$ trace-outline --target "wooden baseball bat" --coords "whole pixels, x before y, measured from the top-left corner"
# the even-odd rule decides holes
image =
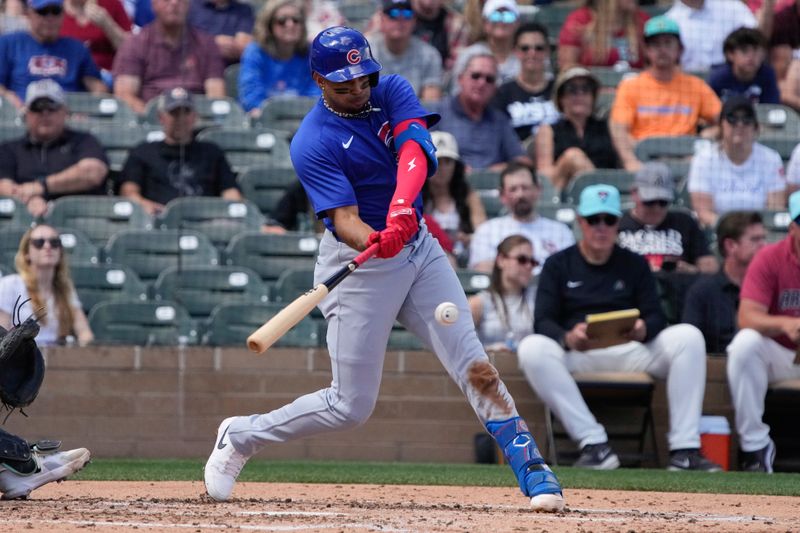
[[[359,254],[347,264],[324,281],[297,298],[249,336],[247,340],[247,345],[250,350],[259,354],[264,352],[290,329],[306,316],[335,287],[362,264],[377,252],[379,246],[377,242]]]

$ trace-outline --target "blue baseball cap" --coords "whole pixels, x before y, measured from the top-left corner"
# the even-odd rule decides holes
[[[51,6],[56,6],[63,7],[63,0],[28,0],[28,6],[34,11],[42,9]]]
[[[796,191],[790,195],[788,203],[789,207],[789,212],[791,217],[794,222],[800,215],[800,191]]]
[[[586,187],[581,193],[577,213],[582,217],[586,217],[602,213],[610,214],[618,217],[622,216],[619,191],[614,186],[603,184],[596,184]],[[800,209],[800,195],[798,198],[798,209]]]

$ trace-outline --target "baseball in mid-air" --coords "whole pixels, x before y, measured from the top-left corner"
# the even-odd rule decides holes
[[[439,324],[447,326],[454,324],[458,319],[459,315],[459,311],[456,305],[451,302],[442,302],[435,308],[435,319]]]

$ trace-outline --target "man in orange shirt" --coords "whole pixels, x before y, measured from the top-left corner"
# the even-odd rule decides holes
[[[621,82],[611,111],[610,128],[612,139],[626,169],[635,172],[642,164],[634,154],[635,144],[641,139],[652,136],[695,135],[701,122],[712,127],[704,128],[701,136],[712,137],[716,135],[716,122],[721,109],[720,100],[709,86],[699,78],[683,73],[680,67],[680,58],[683,50],[679,28],[676,22],[664,16],[658,16],[649,20],[644,26],[646,69],[639,75]]]

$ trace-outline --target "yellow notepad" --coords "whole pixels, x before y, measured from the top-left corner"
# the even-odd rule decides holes
[[[625,343],[631,340],[625,335],[634,327],[636,320],[640,317],[640,313],[638,309],[627,309],[602,313],[590,314],[586,316],[587,328],[587,335],[592,342],[593,348],[602,348]]]

